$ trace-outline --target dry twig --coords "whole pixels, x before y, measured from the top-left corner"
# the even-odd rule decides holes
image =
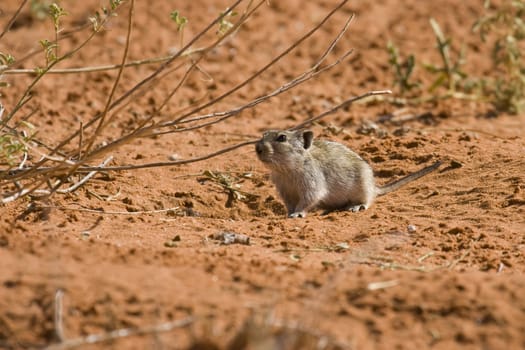
[[[55,310],[54,317],[55,331],[57,339],[62,342],[65,339],[63,325],[63,301],[64,291],[60,288],[56,290],[55,297]]]
[[[103,170],[104,168],[114,157],[110,156],[99,165],[97,170],[90,171],[86,176],[72,186],[66,189],[61,190],[57,188],[62,184],[62,180],[58,180],[52,187],[55,189],[51,191],[47,190],[38,190],[38,194],[42,196],[48,196],[54,192],[62,193],[63,194],[75,191],[77,189],[84,184],[98,172]],[[39,188],[40,184],[31,188],[26,187],[24,188],[19,188],[19,191],[9,196],[5,197],[0,200],[0,203],[6,204],[15,200],[30,193],[35,192]]]
[[[193,323],[194,319],[193,317],[189,317],[178,320],[140,328],[125,328],[119,329],[109,332],[98,334],[93,334],[83,337],[67,339],[57,344],[53,344],[45,349],[49,350],[56,350],[71,349],[87,345],[97,344],[129,337],[149,334],[153,334],[165,332],[169,332],[175,329],[186,327]]]
[[[123,64],[112,64],[110,65],[105,65],[86,67],[56,69],[49,70],[46,74],[73,74],[90,73],[120,69]],[[124,68],[134,67],[165,62],[171,59],[174,55],[146,59],[136,60],[125,63]],[[34,69],[7,69],[1,72],[6,75],[29,74],[35,74]],[[182,58],[190,56],[194,54],[203,52],[204,48],[197,48],[188,50],[177,57]]]
[[[23,7],[24,7],[28,0],[23,0],[18,8],[14,14],[6,25],[3,30],[0,34],[0,39],[8,32],[18,17]]]
[[[89,213],[111,215],[136,215],[153,214],[164,213],[172,211],[176,211],[180,209],[180,207],[175,207],[162,209],[152,210],[127,211],[114,211],[100,210],[85,208],[78,208],[58,206],[40,206],[40,208],[48,208],[69,211],[87,212]]]
[[[189,317],[174,321],[162,323],[155,325],[147,326],[140,328],[125,328],[119,329],[109,332],[98,334],[93,334],[83,337],[68,339],[67,340],[64,334],[63,319],[63,302],[64,292],[62,289],[58,289],[55,294],[55,309],[54,318],[55,332],[58,339],[59,343],[51,345],[46,348],[48,350],[55,350],[70,349],[82,346],[106,342],[128,337],[149,334],[157,334],[163,332],[168,332],[178,328],[186,327],[194,322],[194,317]]]

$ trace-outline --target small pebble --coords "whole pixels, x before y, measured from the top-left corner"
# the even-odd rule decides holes
[[[168,157],[170,161],[176,161],[181,159],[180,155],[176,154],[178,153],[174,153],[172,154]]]
[[[416,232],[417,228],[416,230],[416,226],[412,225],[408,225],[407,228],[407,229],[409,233],[413,233]]]

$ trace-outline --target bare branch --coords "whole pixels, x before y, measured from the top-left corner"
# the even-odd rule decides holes
[[[109,332],[98,334],[92,334],[84,337],[69,339],[57,344],[52,345],[46,348],[48,350],[55,350],[70,349],[91,344],[96,344],[128,337],[155,333],[168,332],[178,328],[186,327],[193,323],[194,319],[193,317],[188,317],[183,319],[140,328],[125,328],[119,329]]]
[[[128,54],[130,43],[131,34],[132,28],[134,7],[135,1],[131,0],[131,2],[128,17],[128,25],[125,45],[120,68],[118,70],[117,76],[114,81],[112,89],[108,97],[104,108],[99,119],[99,122],[91,139],[88,143],[86,147],[86,153],[90,153],[89,152],[94,143],[96,138],[101,132],[112,101],[114,95],[117,87],[120,81],[124,68]]]
[[[67,193],[75,191],[77,189],[91,179],[98,171],[91,171],[83,178],[72,186],[68,188],[62,190],[58,189],[56,192],[64,194]],[[97,167],[101,168],[104,168],[113,158],[113,156],[110,156],[105,160]]]
[[[129,165],[108,167],[104,168],[96,167],[82,167],[77,170],[77,172],[95,171],[119,171],[149,168],[169,166],[175,166],[197,162],[206,160],[217,156],[234,150],[245,146],[254,144],[259,140],[252,140],[244,142],[231,146],[227,147],[215,152],[201,156],[182,160],[163,162],[147,163],[139,165]]]
[[[220,117],[219,119],[202,124],[185,128],[160,132],[154,132],[154,129],[158,129],[159,125],[153,125],[130,135],[134,138],[140,135],[145,136],[158,135],[193,130],[221,122],[238,114],[245,109],[252,108],[261,103],[294,87],[322,73],[338,64],[348,56],[352,51],[351,49],[344,54],[335,62],[323,68],[318,69],[343,36],[348,29],[354,15],[350,15],[345,24],[334,40],[330,43],[328,47],[312,67],[307,71],[300,75],[295,79],[287,83],[270,93],[255,99],[249,103],[226,112],[215,113],[186,120],[181,120],[182,116],[174,121],[164,123],[159,127],[169,127],[180,123]],[[261,69],[242,83],[227,92],[220,97],[214,100],[214,103],[234,92],[257,77],[296,47],[303,41],[310,36],[325,23],[328,18],[334,13],[335,8],[317,25],[314,28],[293,44],[280,55],[275,58]],[[129,142],[128,137],[117,140],[117,142]],[[198,111],[203,107],[201,106],[186,114],[191,115],[194,111]],[[172,162],[163,164],[158,166],[175,165]],[[108,145],[107,148],[114,147],[117,145]],[[347,1],[343,1],[339,6],[341,6]],[[208,102],[205,106],[211,102]]]
[[[110,65],[106,65],[86,67],[71,68],[57,69],[52,69],[47,72],[47,74],[72,74],[87,73],[105,71],[119,69],[123,65],[119,64],[114,64]],[[171,59],[174,55],[160,57],[138,60],[128,62],[123,66],[126,68],[159,63],[165,62]],[[1,73],[6,75],[27,74],[35,74],[35,69],[6,69]],[[201,48],[188,50],[180,55],[179,58],[193,55],[194,54],[202,52],[205,49]]]
[[[154,127],[143,127],[155,117],[162,107],[163,108],[169,100],[186,79],[188,75],[197,65],[200,60],[212,49],[220,44],[226,37],[232,33],[246,21],[261,5],[265,3],[265,0],[261,0],[255,7],[245,13],[241,19],[226,33],[212,44],[202,51],[201,55],[196,59],[188,69],[182,79],[172,92],[167,97],[160,107],[145,120],[132,132],[94,151],[84,158],[81,163],[85,163],[91,159],[108,152],[118,147],[123,144],[129,143],[133,139],[140,137],[149,136],[153,135]],[[87,122],[86,127],[90,125],[93,121],[93,119],[88,124]],[[71,141],[71,137],[67,139]],[[100,115],[95,118],[100,118]],[[113,108],[114,103],[111,108]]]
[[[38,207],[42,208],[46,208],[55,209],[66,211],[72,211],[85,212],[97,214],[114,215],[134,215],[153,214],[164,213],[172,211],[176,211],[180,209],[180,206],[175,207],[162,209],[152,210],[128,211],[112,211],[100,210],[85,208],[79,208],[56,206],[50,206],[44,205]]]
[[[173,124],[173,122],[166,123],[160,126],[165,127],[184,123],[188,123],[213,118],[218,118],[218,119],[208,122],[184,128],[152,133],[154,135],[158,135],[183,132],[198,129],[218,123],[237,115],[241,112],[246,109],[252,108],[261,103],[269,99],[285,92],[302,83],[307,81],[339,64],[341,62],[349,55],[353,52],[353,50],[349,50],[333,63],[320,69],[315,70],[315,65],[308,71],[291,81],[281,86],[269,94],[259,97],[246,104],[224,112],[215,112],[210,114],[204,115],[189,119]],[[158,128],[156,125],[151,128]]]
[[[187,159],[167,162],[158,162],[135,165],[129,165],[106,167],[95,167],[83,166],[78,168],[75,172],[78,173],[82,172],[105,171],[120,171],[169,166],[177,166],[206,160],[232,151],[242,147],[255,144],[258,140],[250,140],[238,144],[227,147],[215,152],[201,156]],[[361,100],[367,97],[377,95],[390,94],[391,90],[381,90],[377,91],[370,91],[365,93],[348,99],[315,117],[310,118],[302,123],[289,129],[291,130],[295,130],[303,128],[324,117],[359,100]],[[34,169],[40,174],[53,173],[58,171],[57,167],[52,167],[50,168],[44,168]]]
[[[281,86],[269,94],[261,96],[248,103],[225,112],[217,112],[180,121],[170,121],[154,127],[155,129],[177,125],[182,123],[186,123],[213,118],[219,118],[218,120],[211,122],[187,128],[172,130],[164,132],[154,132],[155,135],[178,132],[191,130],[217,123],[236,115],[246,109],[252,108],[261,103],[269,99],[289,90],[298,85],[330,69],[342,61],[353,52],[353,50],[349,50],[333,63],[323,68],[319,69],[320,65],[325,61],[326,57],[330,54],[347,30],[354,16],[353,13],[347,20],[344,26],[325,51],[312,67],[291,81]],[[261,73],[255,73],[256,75]]]
[[[27,188],[23,188],[18,192],[17,192],[10,196],[2,198],[1,201],[2,204],[6,204],[14,201],[24,196],[33,191],[34,191],[35,188],[29,188],[25,187]]]
[[[218,102],[237,91],[251,82],[298,46],[304,41],[311,36],[333,16],[348,0],[344,0],[334,8],[315,26],[308,32],[296,41],[290,46],[251,76],[247,79],[233,88],[223,94],[212,100],[175,119],[173,122],[179,122]]]
[[[167,166],[181,165],[206,160],[212,158],[245,146],[255,144],[258,140],[251,140],[231,146],[230,146],[210,154],[198,157],[182,160],[167,162],[163,162],[147,163],[139,165],[131,165],[108,167],[103,169],[107,171],[118,171]],[[377,91],[370,91],[360,95],[352,97],[324,112],[314,117],[310,118],[298,125],[289,129],[291,130],[295,130],[303,128],[311,124],[316,121],[321,119],[334,112],[364,98],[377,95],[390,94],[391,90],[381,90]],[[92,171],[95,170],[103,170],[96,167],[83,167],[78,169],[78,172]]]
[[[393,93],[389,90],[382,90],[378,91],[370,91],[363,94],[348,99],[328,110],[324,112],[317,116],[310,118],[303,122],[289,129],[290,130],[297,130],[305,127],[311,124],[316,121],[321,119],[328,115],[333,113],[357,101],[365,98],[370,96],[388,94]]]
[[[170,59],[165,62],[156,70],[151,74],[125,93],[119,98],[111,104],[110,110],[117,106],[125,99],[159,75],[163,71],[174,61],[178,58],[189,49],[196,42],[206,33],[229,13],[235,8],[237,7],[242,0],[237,0],[227,9],[200,32],[196,35],[182,48],[174,55]]]
[[[0,202],[4,204],[11,202],[17,199],[26,195],[35,192],[37,189],[39,195],[44,196],[49,195],[53,192],[64,193],[72,192],[84,184],[98,172],[104,169],[104,168],[113,158],[113,156],[110,156],[100,164],[97,168],[101,170],[93,171],[89,172],[84,178],[70,187],[62,190],[58,189],[58,188],[62,183],[61,179],[52,185],[55,191],[43,190],[39,190],[38,191],[39,186],[47,181],[43,180],[39,181],[37,185],[30,188],[26,187],[21,189],[17,192],[7,197],[2,198]],[[55,170],[59,167],[50,167],[46,170]],[[65,163],[64,166],[68,166]]]
[[[14,14],[6,25],[3,30],[0,34],[0,39],[8,32],[18,17],[23,7],[24,7],[28,0],[23,0],[20,5],[16,12]]]

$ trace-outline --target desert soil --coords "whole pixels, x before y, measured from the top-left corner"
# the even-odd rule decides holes
[[[371,162],[380,185],[441,159],[444,166],[432,174],[378,200],[365,212],[313,212],[305,219],[289,219],[265,169],[250,146],[198,163],[99,174],[77,190],[45,199],[24,199],[0,206],[0,349],[39,348],[55,345],[124,349],[279,349],[331,348],[354,349],[525,349],[525,115],[496,114],[488,104],[456,99],[402,106],[376,99],[358,103],[330,115],[311,127],[317,136],[345,143]],[[221,112],[243,104],[286,83],[312,66],[352,13],[357,14],[348,32],[327,61],[332,62],[350,48],[355,50],[345,61],[314,79],[226,121],[198,130],[137,139],[111,152],[113,165],[139,164],[194,157],[261,136],[264,130],[292,127],[350,97],[370,90],[395,89],[386,46],[391,39],[404,57],[413,52],[419,65],[415,73],[427,86],[431,78],[421,64],[440,62],[429,20],[433,16],[458,49],[463,43],[468,50],[466,73],[473,77],[487,74],[491,68],[489,49],[470,28],[483,11],[482,0],[452,1],[384,0],[349,2],[313,36],[249,85],[202,112]],[[336,0],[267,2],[226,44],[210,53],[163,110],[163,117],[169,119],[193,103],[203,103],[243,81],[318,23],[337,4]],[[29,121],[37,128],[39,140],[52,145],[103,109],[117,72],[111,71],[46,76],[35,88],[32,101],[20,113],[20,118],[35,110]],[[129,61],[164,56],[177,49],[180,38],[168,14],[176,9],[189,19],[183,36],[186,42],[228,6],[228,1],[135,1]],[[128,3],[101,34],[57,69],[120,63],[126,36]],[[178,82],[183,71],[176,70],[119,110],[98,143],[115,139],[159,105]],[[21,59],[39,48],[37,40],[54,37],[51,21],[34,18],[27,5],[10,32],[0,40],[0,50]],[[103,2],[94,0],[81,2],[61,1],[69,16],[62,18],[65,31],[81,27]],[[30,81],[31,75],[3,75],[11,87],[1,89],[1,102],[9,112]],[[125,69],[117,96],[153,72],[158,63]],[[85,338],[125,328],[144,332],[89,346]],[[21,1],[3,0],[0,5],[0,28],[4,27]],[[226,232],[247,235],[250,244],[222,244],[213,237]],[[88,28],[68,34],[61,42],[61,51],[75,46],[89,34]],[[13,68],[32,68],[45,62],[41,52],[18,62]],[[215,28],[197,47],[215,38]],[[173,326],[172,330],[150,328],[160,325]],[[423,88],[420,95],[432,95]]]

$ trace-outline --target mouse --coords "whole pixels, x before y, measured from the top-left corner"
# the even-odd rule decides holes
[[[422,177],[439,168],[441,161],[436,162],[404,177],[381,186],[376,185],[372,168],[363,158],[346,146],[338,142],[321,139],[314,139],[314,134],[311,130],[304,129],[300,130],[270,130],[265,132],[255,145],[255,150],[258,158],[271,172],[271,179],[284,203],[290,218],[305,218],[308,212],[314,209],[323,209],[327,212],[339,210],[345,210],[356,212],[369,208],[377,196],[381,196],[396,190],[405,185]]]

